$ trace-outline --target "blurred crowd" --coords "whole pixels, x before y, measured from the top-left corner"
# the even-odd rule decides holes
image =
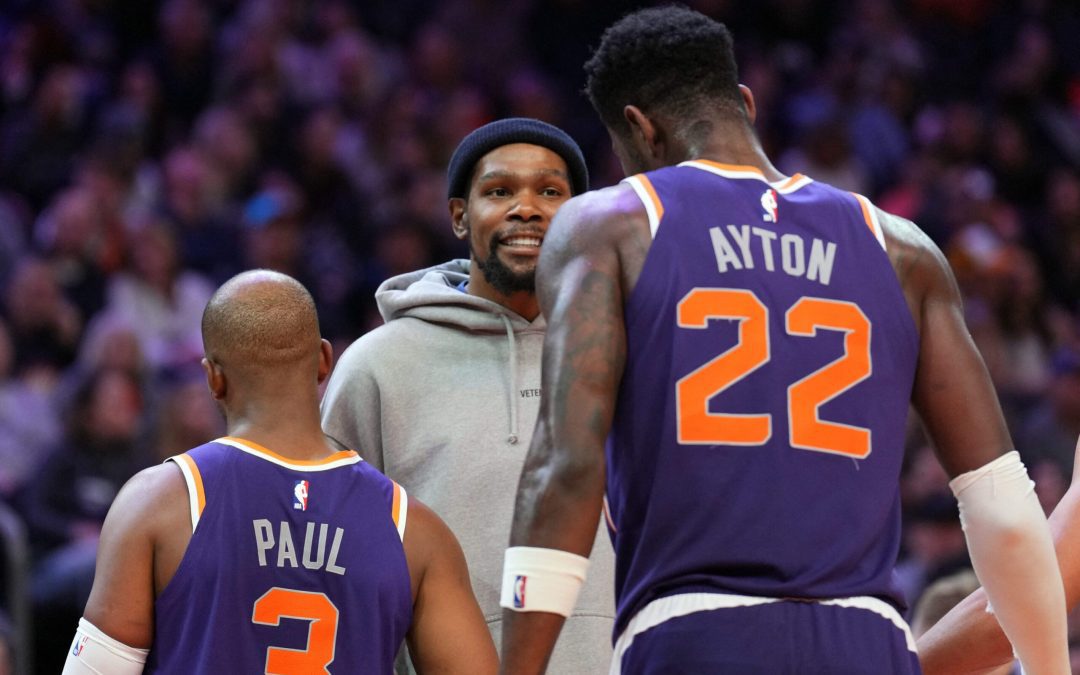
[[[383,278],[468,254],[451,234],[445,196],[445,164],[458,141],[475,127],[501,116],[534,116],[566,128],[585,148],[595,188],[621,179],[607,137],[582,95],[582,64],[605,26],[639,1],[552,0],[7,0],[0,11],[0,505],[16,512],[29,533],[39,664],[49,659],[48,635],[65,647],[90,585],[98,530],[118,487],[138,469],[222,434],[223,426],[201,382],[199,318],[215,285],[244,268],[269,267],[294,275],[313,291],[326,335],[340,349],[380,321],[371,296]],[[989,366],[1017,444],[1049,510],[1068,485],[1080,423],[1080,41],[1080,7],[1067,0],[690,0],[687,4],[728,23],[734,32],[742,79],[756,94],[761,141],[781,168],[871,196],[883,208],[916,221],[943,249],[958,275],[970,329]],[[932,581],[967,566],[962,534],[945,476],[913,421],[904,486],[906,538],[899,572],[912,604]],[[0,674],[12,628],[0,615]],[[19,588],[0,593],[1,609]]]

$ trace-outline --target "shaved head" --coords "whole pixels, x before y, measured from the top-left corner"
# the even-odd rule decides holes
[[[225,282],[209,300],[202,317],[202,333],[206,358],[241,376],[258,376],[308,362],[317,363],[321,339],[315,305],[312,297],[302,284],[287,275],[268,270],[255,270],[242,273]]]

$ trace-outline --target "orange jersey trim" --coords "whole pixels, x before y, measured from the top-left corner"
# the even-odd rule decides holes
[[[203,483],[200,472],[197,465],[191,457],[185,453],[176,456],[178,460],[183,462],[188,469],[192,477],[196,494],[197,500],[198,511],[197,515],[201,517],[205,507],[205,493]]]
[[[404,540],[408,506],[408,495],[404,488],[392,480],[393,486],[393,495],[391,509],[391,515],[394,524],[402,541]]]
[[[643,174],[636,174],[621,181],[630,187],[645,209],[649,224],[651,235],[655,237],[664,213],[663,205],[651,181]]]
[[[734,172],[749,172],[757,175],[765,179],[764,173],[759,169],[755,167],[747,165],[742,165],[726,164],[705,159],[690,160],[690,161],[710,166],[721,171]],[[806,178],[802,173],[796,173],[780,183],[769,183],[778,189],[787,189]]]
[[[758,168],[747,165],[742,165],[726,164],[705,159],[697,159],[692,161],[707,165],[723,171],[734,172],[750,172],[758,175],[765,179],[764,175]]]
[[[655,209],[657,222],[663,220],[664,210],[663,205],[650,180],[644,174],[636,176],[647,193]]]
[[[876,235],[876,230],[869,209],[867,202],[859,195],[855,193],[851,193],[859,203],[864,220],[870,231]]]
[[[756,179],[764,182],[780,193],[786,194],[797,190],[813,181],[808,177],[799,173],[771,183],[761,170],[753,166],[743,165],[727,164],[705,159],[683,161],[679,166],[691,166],[732,179]]]
[[[851,193],[859,203],[863,218],[867,226],[882,248],[886,250],[886,243],[883,231],[873,211],[873,206],[867,198],[859,194],[853,192]]]
[[[393,521],[396,527],[400,520],[401,496],[401,486],[395,482],[393,483],[392,516]]]
[[[258,444],[248,440],[236,437],[225,437],[221,439],[242,445],[250,450],[281,462],[288,464],[304,466],[320,466],[343,460],[352,458],[357,456],[356,452],[352,450],[340,451],[322,459],[316,460],[303,460],[288,458],[272,451]]]
[[[800,173],[796,173],[790,177],[780,185],[776,187],[779,190],[785,190],[789,189],[799,182],[804,180],[805,176]]]

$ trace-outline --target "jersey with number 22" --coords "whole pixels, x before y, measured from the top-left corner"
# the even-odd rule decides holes
[[[873,595],[903,606],[891,577],[900,538],[899,474],[918,347],[917,330],[885,249],[885,240],[874,208],[866,199],[799,176],[771,184],[755,168],[694,161],[626,179],[646,207],[654,237],[637,284],[625,305],[627,359],[608,445],[607,513],[617,557],[617,634],[638,609],[657,597],[698,591],[774,597],[823,598]]]

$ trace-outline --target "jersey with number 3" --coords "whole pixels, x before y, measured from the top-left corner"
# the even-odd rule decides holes
[[[638,281],[625,304],[627,358],[608,444],[607,513],[616,553],[617,635],[640,608],[657,597],[698,591],[774,597],[825,598],[873,595],[903,606],[891,576],[900,541],[899,480],[908,410],[918,350],[917,330],[885,249],[885,240],[873,206],[865,198],[798,176],[772,185],[754,168],[695,161],[626,179],[647,210],[654,237]]]
[[[407,506],[405,491],[349,451],[337,453],[324,460],[308,462],[288,459],[251,442],[236,438],[222,438],[172,458],[187,481],[194,531],[176,573],[155,602],[155,631],[146,673],[267,673],[290,675],[392,672],[394,657],[412,620],[410,578],[402,544]]]

